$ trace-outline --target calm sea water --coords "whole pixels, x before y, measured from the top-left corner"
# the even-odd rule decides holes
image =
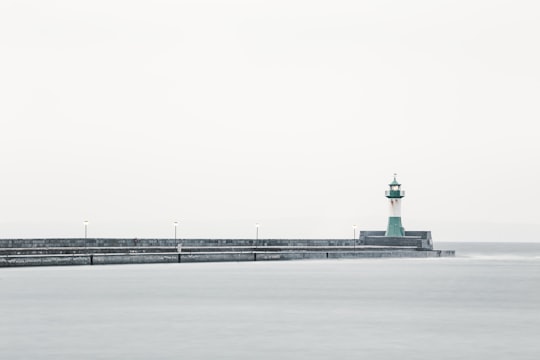
[[[238,263],[180,264],[29,268],[0,269],[0,359],[377,359],[540,359],[540,244],[477,243],[473,244],[436,243],[438,249],[457,249],[459,257],[439,259],[381,259]]]

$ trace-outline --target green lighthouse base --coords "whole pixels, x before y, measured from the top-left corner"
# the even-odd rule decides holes
[[[401,221],[401,217],[389,217],[389,220],[387,230],[385,234],[385,236],[390,237],[401,237],[405,236],[405,231],[402,225]]]

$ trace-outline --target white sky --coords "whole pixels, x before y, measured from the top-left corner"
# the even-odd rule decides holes
[[[540,213],[538,120],[540,113],[540,3],[536,1],[399,1],[278,1],[14,1],[0,1],[0,237],[74,237],[83,235],[83,220],[90,220],[89,237],[172,237],[174,220],[180,220],[180,237],[254,237],[256,221],[261,224],[261,237],[294,238],[352,237],[352,223],[363,229],[385,229],[388,213],[384,192],[396,171],[406,193],[403,204],[403,223],[407,230],[433,230],[434,240],[539,240]]]

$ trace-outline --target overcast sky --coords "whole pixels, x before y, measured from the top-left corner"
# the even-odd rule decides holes
[[[172,237],[174,220],[180,221],[180,237],[255,237],[255,223],[261,223],[261,237],[286,238],[352,238],[354,223],[361,229],[384,230],[389,212],[384,192],[396,171],[406,193],[401,209],[406,230],[432,230],[436,240],[539,240],[540,213],[538,121],[540,117],[540,4],[536,1],[433,1],[338,1],[246,1],[42,1],[0,1],[0,237],[82,237],[84,220],[89,220],[89,237]]]

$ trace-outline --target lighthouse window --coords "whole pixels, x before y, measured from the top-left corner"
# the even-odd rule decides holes
[[[397,185],[393,185],[392,187],[391,185],[391,190],[395,191],[399,190],[399,186]]]

